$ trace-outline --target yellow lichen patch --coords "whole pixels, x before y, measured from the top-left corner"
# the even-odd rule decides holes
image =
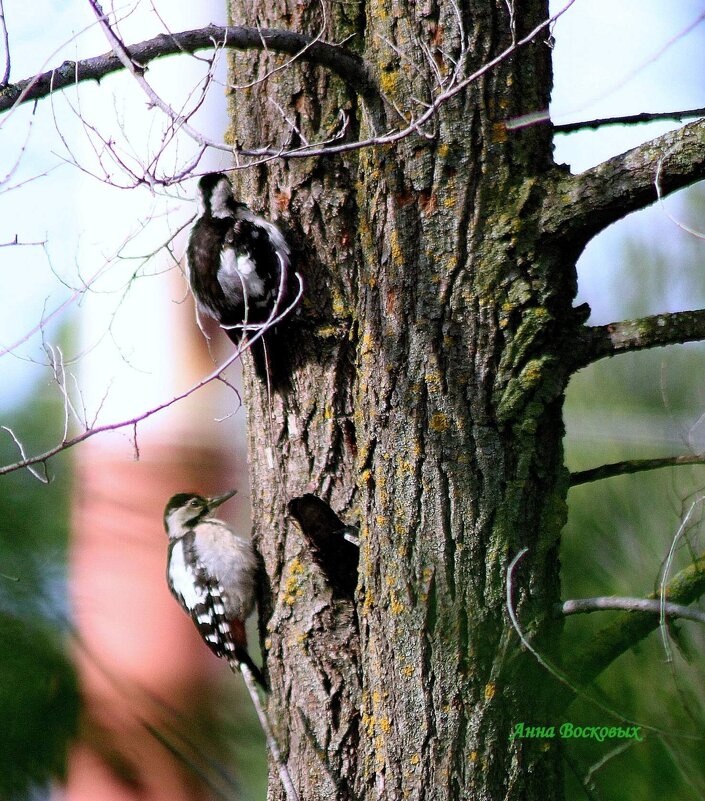
[[[366,355],[375,352],[376,348],[375,341],[374,337],[370,333],[366,333],[362,335],[361,344],[361,352]]]
[[[507,130],[505,124],[502,122],[497,122],[492,127],[492,141],[495,143],[502,143],[506,142],[507,138]]]
[[[335,295],[332,302],[332,311],[336,317],[341,317],[346,316],[347,308],[341,296]]]
[[[494,697],[496,690],[496,685],[493,683],[489,683],[485,685],[484,694],[486,702],[490,700]]]
[[[381,528],[387,527],[388,519],[386,516],[382,515],[377,515],[375,518],[376,525]]]
[[[398,93],[400,84],[399,73],[395,70],[383,70],[380,75],[380,86],[384,94],[394,97]]]
[[[542,374],[542,364],[540,360],[534,359],[529,362],[522,371],[520,376],[523,387],[531,387],[536,385],[540,381]]]
[[[294,559],[289,565],[288,576],[284,585],[283,602],[289,605],[293,605],[297,598],[303,597],[303,589],[301,586],[301,582],[304,572],[304,566],[298,559]]]
[[[339,333],[339,329],[332,325],[325,325],[317,328],[316,333],[320,338],[327,339],[337,337]]]
[[[447,208],[454,208],[457,202],[457,198],[451,194],[447,194],[443,199],[442,204]]]
[[[472,763],[476,762],[479,756],[477,751],[475,750],[474,750],[470,752],[468,756],[468,760]]]
[[[294,638],[294,642],[300,645],[304,643],[309,637],[309,633],[305,631],[300,631],[295,633]]]
[[[389,733],[391,730],[391,724],[389,718],[383,717],[379,719],[379,728],[385,733]]]
[[[402,249],[400,244],[397,230],[393,228],[390,238],[390,247],[393,263],[398,266],[403,265],[404,261]]]
[[[402,458],[399,460],[398,467],[399,473],[403,475],[405,474],[409,475],[413,475],[415,470],[415,466],[413,462]]]
[[[406,664],[402,669],[402,674],[408,678],[412,677],[414,673],[414,668],[410,665]]]
[[[447,415],[438,411],[432,415],[429,422],[429,426],[431,430],[437,433],[441,433],[447,430],[450,424]]]
[[[413,754],[410,758],[409,762],[413,765],[418,765],[420,762],[420,756],[417,754]]]
[[[389,592],[390,602],[390,611],[395,615],[399,615],[404,609],[404,605],[399,600],[395,591],[393,590]]]
[[[377,765],[378,769],[383,767],[385,763],[385,757],[384,753],[385,747],[385,741],[383,735],[379,735],[374,738],[375,757],[375,761]]]
[[[440,389],[441,377],[441,373],[426,373],[424,378],[428,387],[429,392],[438,392]]]

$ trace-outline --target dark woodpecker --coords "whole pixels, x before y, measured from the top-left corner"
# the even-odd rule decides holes
[[[239,345],[245,333],[251,339],[286,309],[290,274],[290,249],[282,233],[276,225],[254,213],[243,203],[234,199],[230,180],[223,173],[208,173],[199,180],[197,191],[198,215],[190,234],[187,250],[189,282],[200,312],[214,318],[224,329],[231,340]],[[259,377],[264,377],[264,359],[261,341],[252,351]]]
[[[245,622],[255,607],[256,588],[260,567],[258,556],[250,542],[238,536],[222,521],[211,516],[215,509],[235,494],[234,491],[210,499],[191,493],[178,493],[168,501],[164,513],[164,524],[169,540],[167,566],[167,580],[170,591],[193,621],[205,643],[216,656],[227,659],[230,665],[247,665],[257,681],[266,689],[266,683],[260,671],[247,653]]]

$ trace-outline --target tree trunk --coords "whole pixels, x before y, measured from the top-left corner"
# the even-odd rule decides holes
[[[506,131],[503,120],[547,107],[551,84],[548,30],[445,101],[423,129],[393,144],[306,159],[275,160],[235,175],[240,193],[252,204],[280,218],[296,249],[307,292],[286,337],[294,366],[291,388],[271,395],[249,373],[246,381],[254,526],[271,584],[263,602],[264,640],[273,692],[269,704],[302,799],[561,799],[562,773],[554,740],[509,739],[516,724],[547,725],[547,676],[522,652],[507,612],[507,566],[521,548],[529,548],[515,575],[512,599],[523,628],[540,648],[550,648],[558,632],[550,612],[558,597],[558,538],[564,519],[568,479],[562,462],[562,395],[566,380],[558,348],[572,321],[576,252],[563,253],[541,234],[537,220],[553,165],[549,125]],[[339,129],[341,109],[348,118],[346,139],[364,138],[400,125],[396,109],[420,115],[443,79],[448,87],[456,60],[470,75],[512,44],[547,18],[547,2],[527,0],[511,20],[505,0],[465,0],[457,11],[452,3],[371,0],[358,4],[332,4],[323,20],[320,3],[267,2],[257,8],[261,25],[315,33],[360,52],[385,96],[384,117],[371,113],[341,81],[315,66],[295,65],[271,72],[284,58],[252,53],[234,56],[231,82],[255,85],[232,92],[232,139],[248,147],[327,139]],[[348,522],[360,524],[361,556],[356,604],[334,598],[300,534],[286,517],[286,502],[306,491],[322,496]],[[252,23],[247,3],[232,0],[233,23]],[[273,778],[269,797],[283,796]]]

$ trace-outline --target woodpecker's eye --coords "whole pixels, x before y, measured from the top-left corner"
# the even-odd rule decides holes
[[[197,499],[193,498],[189,503],[189,507],[190,505],[193,509],[194,508],[198,507],[199,503]]]

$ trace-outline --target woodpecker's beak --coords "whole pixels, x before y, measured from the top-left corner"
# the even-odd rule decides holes
[[[228,500],[232,497],[237,493],[236,489],[222,495],[207,499],[208,507],[209,511],[213,510]]]

